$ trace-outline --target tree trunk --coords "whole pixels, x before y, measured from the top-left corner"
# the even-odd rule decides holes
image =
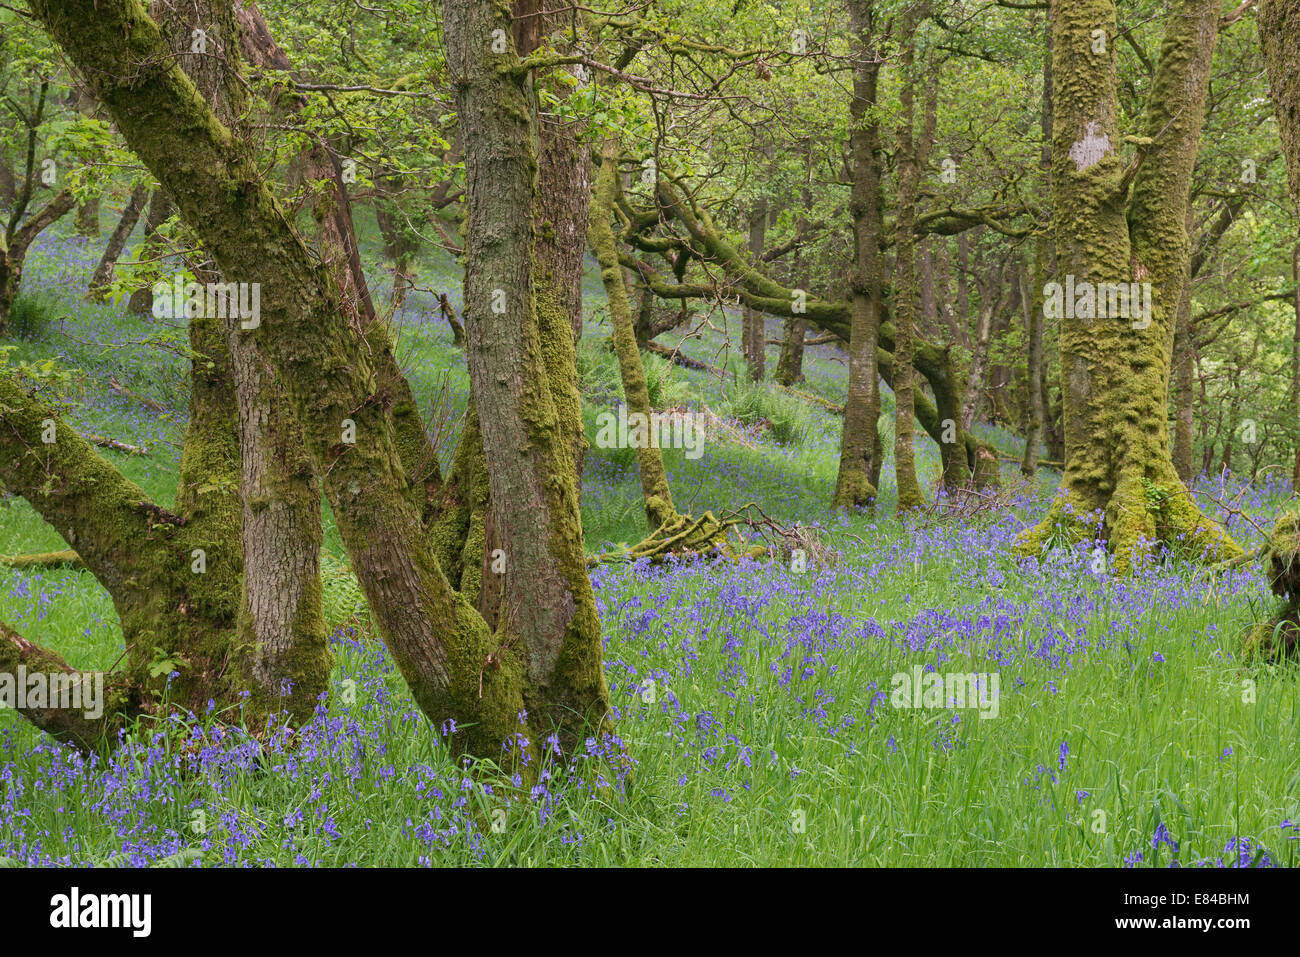
[[[510,27],[508,12],[486,0],[445,0],[443,23],[459,121],[476,135],[466,139],[466,239],[465,324],[471,378],[490,481],[492,506],[510,565],[503,584],[501,635],[508,641],[522,640],[527,685],[523,695],[530,712],[557,724],[563,748],[572,750],[590,728],[603,725],[609,705],[603,671],[601,630],[586,566],[573,463],[573,432],[581,430],[572,317],[562,326],[534,301],[534,218],[537,208],[537,157],[534,149],[535,121],[526,90],[529,78],[518,70],[515,54],[491,54],[492,30]]]
[[[449,731],[457,721],[454,747],[499,757],[502,742],[520,731],[539,737],[519,716],[526,706],[534,722],[555,723],[567,748],[606,711],[599,628],[582,557],[576,502],[568,470],[550,467],[569,453],[558,446],[550,384],[539,371],[542,351],[535,325],[528,329],[531,285],[531,192],[535,171],[529,113],[513,54],[491,55],[492,31],[511,27],[505,12],[470,3],[448,4],[446,24],[461,119],[482,132],[481,151],[467,158],[469,177],[469,358],[496,506],[529,517],[504,544],[508,563],[504,624],[514,624],[495,636],[465,597],[454,592],[434,556],[395,441],[394,398],[383,386],[362,333],[349,324],[332,280],[306,249],[260,175],[253,153],[217,121],[171,58],[156,27],[131,0],[67,0],[55,6],[37,1],[32,10],[83,72],[129,144],[167,189],[226,275],[261,284],[261,323],[251,331],[227,319],[227,339],[246,335],[272,373],[283,381],[304,429],[305,443],[325,478],[326,493],[377,625],[422,711]],[[513,314],[495,321],[491,341],[483,326],[500,287]],[[566,506],[573,528],[549,520],[550,495]],[[486,217],[503,228],[488,230],[482,201],[496,188],[501,202]],[[572,588],[556,601],[556,578]],[[565,561],[536,554],[554,546]],[[515,491],[543,497],[539,508]],[[517,358],[517,378],[501,364]]]
[[[89,238],[98,238],[100,234],[100,194],[94,194],[77,207],[75,219],[75,225],[78,235]]]
[[[1035,241],[1034,267],[1031,275],[1028,269],[1022,271],[1022,299],[1026,320],[1027,354],[1026,377],[1028,395],[1026,439],[1021,465],[1021,473],[1030,479],[1036,475],[1044,417],[1042,385],[1043,369],[1042,316],[1043,310],[1042,289],[1045,284],[1046,262],[1046,237],[1041,237]]]
[[[8,156],[0,155],[0,206],[11,208],[15,205],[18,195],[16,180],[13,169],[8,160]]]
[[[969,430],[980,412],[984,390],[985,372],[990,344],[993,314],[997,304],[990,297],[981,300],[976,333],[974,338],[971,364],[968,372],[961,412],[961,421],[964,430]],[[997,286],[1001,285],[1000,277]]]
[[[918,295],[916,261],[915,209],[919,194],[920,174],[918,153],[913,131],[915,85],[913,48],[917,20],[915,11],[909,10],[903,14],[901,64],[902,79],[900,128],[896,156],[899,184],[897,225],[895,234],[897,279],[895,294],[894,388],[896,403],[894,452],[899,512],[921,506],[925,501],[916,475],[914,451],[913,336],[916,325]]]
[[[224,592],[236,596],[237,645],[253,649],[241,664],[259,705],[267,711],[287,710],[299,721],[309,718],[327,687],[332,663],[323,614],[319,561],[321,542],[321,485],[282,387],[264,370],[247,336],[227,341],[220,318],[205,316],[188,319],[190,342],[195,358],[191,375],[191,410],[180,470],[176,509],[183,514],[207,513],[223,528],[241,530],[210,547],[226,556],[214,562]],[[173,55],[212,108],[216,119],[233,130],[248,107],[240,77],[242,65],[240,30],[233,5],[226,0],[154,0]],[[198,282],[241,281],[206,264],[192,264]],[[207,490],[221,484],[218,475],[238,482],[238,497]],[[206,53],[192,53],[192,39],[197,29],[206,33]],[[224,653],[231,654],[229,638],[223,639]]]
[[[579,139],[580,130],[571,121],[542,118],[539,130],[538,225],[536,255],[544,299],[568,321],[575,342],[581,338],[583,330],[583,255],[587,247],[589,208],[591,200],[591,148],[587,142]]]
[[[1027,371],[1028,409],[1028,425],[1021,473],[1032,479],[1037,472],[1039,443],[1045,441],[1051,453],[1052,434],[1046,363],[1043,352],[1044,290],[1052,271],[1053,258],[1050,235],[1042,234],[1035,241],[1031,280],[1032,288],[1022,290],[1027,317],[1028,359]],[[1040,172],[1046,184],[1050,184],[1052,164],[1052,140],[1053,122],[1052,99],[1052,22],[1049,8],[1044,17],[1044,47],[1043,90],[1039,121],[1042,143],[1040,150]]]
[[[766,334],[763,314],[746,304],[743,308],[742,340],[748,375],[753,382],[762,381],[765,375],[765,358]],[[766,244],[766,231],[768,220],[768,202],[765,196],[755,200],[750,212],[748,234],[749,251],[752,259],[758,261]]]
[[[1195,394],[1193,369],[1195,352],[1190,305],[1190,281],[1180,295],[1173,348],[1174,414],[1175,431],[1172,457],[1175,470],[1185,485],[1195,479],[1196,471],[1194,459],[1194,424]]]
[[[1293,472],[1293,492],[1300,492],[1300,244],[1298,244],[1293,255],[1293,280],[1296,284],[1296,292],[1294,298],[1294,308],[1295,320],[1292,344],[1291,379],[1291,397],[1292,421],[1296,430],[1295,440],[1296,444]]]
[[[799,311],[783,319],[782,342],[775,378],[778,383],[788,387],[804,381],[803,362],[807,322],[805,313]],[[801,211],[796,223],[796,232],[804,232],[807,227],[807,215],[812,203],[811,192],[807,184],[813,173],[813,157],[810,145],[806,158],[805,185],[801,188],[800,203]],[[794,251],[791,272],[792,281],[800,288],[807,290],[810,284],[805,271],[806,255],[803,244],[799,244]]]
[[[137,261],[146,262],[161,256],[166,248],[159,229],[171,217],[173,210],[171,201],[163,189],[157,189],[151,195],[145,219],[144,234]],[[128,307],[131,312],[140,315],[149,315],[153,307],[153,295],[151,286],[146,286],[134,291],[129,298]]]
[[[784,318],[782,330],[782,344],[775,377],[776,381],[783,386],[792,386],[805,380],[802,368],[805,340],[807,333],[807,324],[805,315],[797,314]]]
[[[117,225],[111,235],[90,282],[87,298],[97,302],[106,299],[107,291],[112,284],[114,270],[129,237],[136,225],[148,194],[148,186],[141,184],[134,187],[122,212]]]
[[[1295,67],[1300,54],[1300,0],[1262,0],[1259,13],[1259,30],[1270,89],[1287,164],[1289,186],[1297,217],[1300,218],[1300,75]],[[1300,246],[1296,247],[1292,271],[1298,287],[1295,299],[1296,316],[1292,355],[1291,409],[1293,422],[1300,422]],[[1297,434],[1293,471],[1293,489],[1300,489],[1300,434]]]
[[[0,336],[8,335],[9,316],[20,287],[26,257],[31,245],[41,232],[73,208],[74,201],[70,193],[64,191],[59,194],[21,226],[17,226],[17,212],[11,219],[10,226],[0,244]]]
[[[1067,310],[1062,320],[1061,355],[1067,453],[1063,490],[1041,524],[1022,535],[1022,550],[1037,553],[1052,528],[1063,525],[1076,537],[1091,536],[1085,517],[1101,510],[1116,572],[1131,569],[1136,554],[1155,541],[1215,560],[1241,553],[1223,530],[1203,516],[1176,475],[1169,450],[1167,403],[1171,351],[1178,302],[1188,271],[1188,241],[1185,218],[1220,10],[1218,0],[1182,0],[1169,22],[1147,106],[1146,127],[1150,141],[1134,165],[1121,161],[1116,66],[1117,30],[1115,0],[1084,0],[1053,6],[1054,151],[1053,192],[1059,274],[1080,283],[1148,283],[1147,309],[1093,319],[1088,308]],[[1094,52],[1098,28],[1104,30],[1105,52]]]
[[[604,146],[590,209],[589,241],[600,267],[613,327],[614,348],[618,357],[628,414],[644,415],[648,423],[652,409],[640,353],[636,341],[630,305],[610,221],[613,214],[619,183],[617,163],[620,152],[617,141],[609,139]],[[635,449],[642,488],[644,508],[649,530],[653,532],[677,516],[673,502],[661,451],[656,442],[647,442]]]
[[[935,280],[938,296],[940,316],[954,346],[960,345],[969,349],[970,343],[969,331],[965,328],[965,315],[959,322],[951,296],[953,287],[952,263],[947,237],[940,237],[936,245],[934,257]]]
[[[871,0],[848,0],[852,45],[853,92],[850,107],[853,186],[850,200],[855,252],[851,280],[851,329],[849,343],[849,381],[845,409],[840,460],[833,505],[837,507],[861,507],[873,504],[878,489],[871,479],[879,464],[879,375],[877,361],[881,289],[880,263],[881,202],[879,126],[875,111],[879,66],[874,29],[874,12]]]

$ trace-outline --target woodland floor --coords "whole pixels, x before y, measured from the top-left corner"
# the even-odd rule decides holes
[[[769,386],[741,390],[650,357],[648,372],[656,405],[707,408],[738,423],[695,460],[667,452],[674,496],[681,511],[721,513],[754,502],[783,523],[820,524],[823,543],[842,554],[834,565],[793,572],[787,559],[736,565],[600,566],[592,574],[606,635],[606,668],[631,776],[593,755],[526,787],[485,769],[469,776],[418,713],[368,620],[332,521],[326,526],[326,604],[338,657],[328,705],[292,749],[243,737],[233,714],[194,717],[187,745],[161,732],[94,759],[50,743],[13,712],[0,712],[0,862],[147,865],[673,864],[1062,865],[1296,863],[1300,855],[1300,750],[1300,668],[1242,665],[1240,635],[1273,606],[1257,566],[1213,580],[1174,556],[1119,581],[1095,573],[1087,545],[1027,560],[1012,558],[1007,543],[1047,507],[1060,474],[1044,469],[1032,485],[1006,460],[1001,502],[956,518],[937,507],[898,523],[890,455],[876,515],[838,516],[830,510],[841,425],[831,412]],[[53,358],[77,371],[68,384],[77,427],[151,450],[149,458],[103,453],[158,501],[171,501],[184,422],[186,368],[179,330],[80,298],[101,246],[53,228],[30,257],[12,362]],[[123,649],[108,596],[85,571],[0,571],[0,616],[85,669],[110,669]],[[468,387],[462,359],[427,293],[413,292],[402,317],[399,355],[417,390],[446,424],[442,453],[449,459]],[[589,554],[639,540],[646,530],[631,451],[591,449],[584,475],[582,516]],[[1000,675],[999,715],[984,721],[976,710],[893,708],[890,677],[915,665]],[[1204,478],[1194,486],[1199,502],[1249,548],[1267,527],[1291,488]],[[588,438],[620,392],[598,277],[587,277],[587,333],[580,350]],[[67,547],[21,499],[0,505],[0,555]],[[693,357],[738,369],[739,321],[721,314],[684,348]],[[827,348],[810,349],[807,391],[842,402],[846,371]],[[459,313],[459,275],[450,258],[424,261],[418,284],[447,291]],[[921,484],[933,490],[940,464],[929,438],[917,439]],[[108,390],[109,375],[172,411],[161,415]],[[1017,460],[1021,443],[1011,431],[977,426],[977,433]],[[371,261],[373,289],[388,290],[388,273]]]

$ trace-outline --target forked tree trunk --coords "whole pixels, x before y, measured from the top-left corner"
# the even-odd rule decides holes
[[[1041,523],[1021,536],[1021,550],[1037,553],[1052,530],[1063,525],[1071,536],[1088,537],[1087,515],[1102,511],[1115,571],[1131,569],[1136,553],[1156,541],[1216,560],[1241,553],[1223,529],[1203,516],[1178,478],[1169,453],[1167,399],[1176,312],[1187,273],[1188,243],[1185,218],[1221,4],[1214,0],[1182,0],[1171,16],[1147,104],[1146,131],[1150,141],[1136,164],[1121,159],[1116,66],[1118,40],[1115,0],[1077,0],[1053,6],[1054,153],[1053,190],[1059,276],[1096,284],[1150,283],[1150,315],[1101,318],[1066,314],[1062,321],[1061,354],[1067,457],[1063,491]]]
[[[117,224],[112,233],[90,282],[87,297],[94,301],[103,301],[112,283],[115,268],[130,235],[136,226],[148,195],[148,186],[141,184],[133,188]]]
[[[17,213],[13,215],[6,235],[0,236],[0,336],[7,335],[9,316],[20,288],[23,270],[30,246],[41,232],[73,208],[74,200],[70,192],[62,191],[20,226],[16,225]]]
[[[237,431],[234,380],[224,332],[216,319],[197,315],[187,323],[194,357],[189,422],[182,451],[175,505],[170,511],[154,505],[49,412],[2,381],[9,450],[4,478],[58,529],[114,600],[128,651],[124,665],[110,678],[111,700],[95,723],[42,713],[28,715],[39,727],[89,748],[117,742],[115,731],[137,713],[161,714],[165,703],[200,712],[209,700],[238,705],[247,690],[254,696],[241,711],[243,722],[255,729],[270,711],[286,709],[299,721],[310,716],[327,684],[330,661],[320,609],[320,585],[314,571],[320,532],[319,489],[309,468],[305,477],[295,474],[292,453],[302,456],[300,440],[277,447],[274,437],[283,424],[284,402],[263,403],[263,421],[247,419]],[[154,27],[155,57],[194,69],[204,95],[228,120],[239,113],[242,91],[235,78],[239,54],[223,45],[236,34],[228,5],[188,4],[182,11],[164,4],[157,8],[169,21],[174,46],[168,49]],[[241,508],[260,514],[273,525],[282,516],[285,491],[301,481],[309,491],[299,513],[315,515],[315,525],[297,523],[285,537],[251,534],[257,523],[244,523],[244,542],[240,536]],[[68,671],[68,665],[7,630],[0,665]],[[188,63],[188,37],[199,22],[213,36],[214,56]],[[222,278],[201,263],[193,266],[203,282]],[[34,446],[32,437],[53,428],[55,441]],[[58,496],[45,491],[49,474],[59,475]],[[240,489],[241,432],[245,441],[243,496]],[[308,574],[296,579],[305,561]]]
[[[284,382],[303,427],[306,446],[326,478],[326,492],[378,626],[421,708],[439,724],[452,718],[474,725],[456,744],[498,753],[504,737],[519,729],[518,713],[523,707],[523,660],[493,637],[482,617],[451,589],[426,544],[420,514],[410,495],[391,426],[389,396],[370,391],[377,380],[369,351],[348,323],[328,274],[319,268],[262,179],[253,152],[214,118],[203,99],[173,61],[157,28],[134,0],[67,0],[34,4],[33,11],[80,69],[113,117],[124,138],[177,201],[181,214],[200,236],[226,276],[261,284],[261,322],[256,330],[241,330],[238,318],[226,322],[227,339],[246,336],[272,373]],[[488,31],[481,36],[484,51],[490,49]],[[355,428],[356,444],[343,440]]]
[[[145,216],[144,234],[139,254],[136,258],[138,262],[149,262],[164,254],[166,244],[160,231],[161,226],[173,215],[173,209],[171,201],[164,190],[158,188],[151,195]],[[147,315],[151,313],[153,306],[152,286],[144,286],[132,292],[129,298],[128,307],[131,312],[140,315]]]

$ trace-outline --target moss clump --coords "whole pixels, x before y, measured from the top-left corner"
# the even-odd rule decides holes
[[[1282,600],[1274,618],[1256,624],[1247,635],[1244,644],[1246,658],[1275,658],[1293,655],[1300,646],[1300,511],[1291,511],[1280,517],[1271,533],[1263,555],[1272,591]]]

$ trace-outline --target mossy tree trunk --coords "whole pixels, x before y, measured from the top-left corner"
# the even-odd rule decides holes
[[[1067,463],[1062,492],[1042,522],[1021,537],[1021,549],[1034,553],[1057,526],[1078,537],[1089,534],[1085,516],[1101,512],[1116,571],[1130,569],[1136,554],[1157,541],[1216,559],[1239,554],[1240,550],[1220,527],[1203,516],[1180,481],[1171,461],[1166,411],[1175,318],[1187,271],[1189,245],[1185,220],[1192,171],[1204,115],[1210,63],[1217,36],[1220,5],[1216,0],[1183,0],[1172,10],[1147,105],[1146,136],[1131,163],[1121,159],[1116,66],[1118,39],[1114,0],[1082,0],[1053,6],[1054,217],[1057,235],[1058,279],[1072,275],[1077,283],[1151,283],[1150,317],[1062,318],[1061,349]]]
[[[1039,447],[1049,428],[1048,394],[1045,388],[1046,372],[1043,345],[1043,290],[1053,272],[1053,251],[1050,236],[1041,233],[1035,238],[1033,266],[1028,278],[1031,288],[1022,290],[1023,305],[1026,312],[1028,355],[1027,363],[1028,417],[1025,448],[1021,464],[1021,473],[1031,479],[1037,472]],[[1050,10],[1044,18],[1044,37],[1043,96],[1039,119],[1042,138],[1039,161],[1040,171],[1050,184],[1052,135],[1052,25]]]
[[[1296,284],[1296,291],[1293,298],[1294,318],[1291,365],[1291,387],[1290,396],[1293,424],[1296,429],[1293,475],[1293,491],[1300,490],[1300,242],[1293,252],[1293,279]],[[1300,196],[1296,205],[1300,208]]]
[[[603,147],[600,167],[597,173],[590,214],[589,241],[599,265],[611,316],[614,346],[618,359],[628,413],[645,415],[648,421],[652,410],[644,369],[635,335],[633,318],[611,223],[619,186],[618,159],[620,151],[617,141],[610,138]],[[651,533],[677,517],[661,451],[654,442],[635,449],[642,488],[645,514]]]
[[[603,722],[609,706],[603,671],[601,631],[586,567],[574,465],[575,432],[581,431],[573,320],[535,299],[536,258],[534,229],[538,183],[536,119],[528,91],[531,79],[514,52],[493,53],[493,31],[510,28],[510,10],[494,0],[445,0],[444,21],[449,65],[460,123],[476,132],[466,140],[466,237],[465,324],[470,371],[490,485],[492,509],[507,560],[498,633],[506,644],[520,641],[525,682],[523,696],[531,712],[557,725],[566,750],[574,746],[589,729]]]
[[[263,181],[252,152],[218,122],[184,74],[171,63],[158,30],[135,0],[36,2],[34,11],[90,82],[131,146],[161,181],[227,276],[262,284],[262,324],[254,331],[226,321],[227,339],[246,336],[267,366],[286,386],[376,623],[421,708],[435,721],[460,724],[455,746],[498,757],[503,740],[521,729],[536,741],[555,727],[566,750],[603,722],[608,709],[599,623],[586,570],[571,462],[571,432],[581,426],[562,411],[577,406],[571,325],[557,338],[539,321],[533,297],[533,219],[536,182],[535,130],[523,71],[513,51],[494,52],[494,31],[510,32],[509,11],[501,4],[459,0],[444,8],[449,66],[461,120],[479,134],[467,146],[467,354],[492,503],[506,564],[496,631],[447,580],[403,464],[394,420],[398,403],[381,378],[361,332],[351,324],[329,271],[311,256]]]
[[[1194,420],[1195,400],[1194,377],[1195,352],[1194,331],[1191,321],[1190,279],[1180,296],[1175,322],[1172,365],[1174,418],[1174,433],[1172,459],[1176,473],[1184,484],[1190,483],[1196,476],[1194,453]]]
[[[20,288],[26,257],[32,243],[41,232],[73,208],[74,202],[71,194],[65,191],[59,193],[21,226],[17,225],[18,216],[13,216],[0,244],[0,335],[7,335],[9,316]]]
[[[101,196],[97,192],[78,205],[75,218],[75,224],[78,235],[89,238],[98,238],[100,234],[100,208]]]
[[[1289,187],[1298,218],[1300,218],[1300,73],[1297,69],[1297,60],[1300,56],[1300,0],[1265,0],[1260,4],[1259,29],[1270,89],[1287,164]],[[1297,283],[1295,299],[1295,327],[1293,340],[1291,405],[1293,421],[1300,421],[1300,246],[1296,246],[1293,275]],[[1300,438],[1298,436],[1293,469],[1293,487],[1300,490]]]
[[[164,692],[171,705],[202,712],[209,699],[236,705],[246,690],[254,693],[243,719],[256,728],[269,712],[287,709],[296,720],[309,717],[327,684],[329,665],[315,566],[320,532],[319,484],[308,470],[298,514],[314,515],[315,523],[298,521],[282,538],[256,533],[257,523],[245,522],[241,543],[241,509],[282,515],[283,490],[302,480],[285,454],[302,455],[300,442],[264,445],[270,428],[283,421],[283,404],[262,400],[262,421],[246,418],[237,430],[235,375],[219,321],[199,315],[187,324],[195,359],[191,377],[190,416],[182,452],[175,504],[170,511],[155,505],[59,421],[58,413],[25,394],[10,380],[0,383],[6,440],[4,483],[22,494],[66,539],[114,600],[127,648],[124,666],[110,676],[111,697],[101,720],[82,722],[65,714],[33,713],[28,717],[51,733],[90,748],[116,742],[115,731],[139,713],[161,713]],[[239,57],[217,37],[233,38],[235,31],[227,4],[190,4],[181,9],[162,6],[174,47],[158,46],[179,59],[197,23],[214,36],[213,56],[190,63],[216,110],[231,119],[241,111],[242,89],[235,80]],[[0,665],[68,671],[66,663],[7,629]],[[202,281],[222,279],[201,261],[194,266]],[[269,485],[277,491],[258,500],[258,489]],[[296,582],[292,576],[306,565],[306,579]]]
[[[851,290],[849,350],[849,374],[839,466],[833,504],[837,507],[862,507],[872,505],[878,491],[871,477],[879,471],[878,428],[880,401],[877,349],[881,309],[880,242],[882,219],[879,124],[875,111],[880,60],[876,49],[874,4],[868,0],[848,0],[849,18],[853,41],[852,65],[853,89],[850,103],[852,171],[850,207],[854,240],[854,262],[850,280]]]
[[[919,195],[921,158],[913,129],[915,90],[915,60],[914,49],[919,11],[914,7],[904,12],[900,31],[901,55],[900,126],[895,157],[898,171],[898,210],[895,236],[896,260],[894,370],[893,385],[896,401],[894,453],[899,512],[920,506],[925,502],[916,474],[914,446],[914,410],[913,339],[917,323],[918,287],[915,224],[915,211]]]

